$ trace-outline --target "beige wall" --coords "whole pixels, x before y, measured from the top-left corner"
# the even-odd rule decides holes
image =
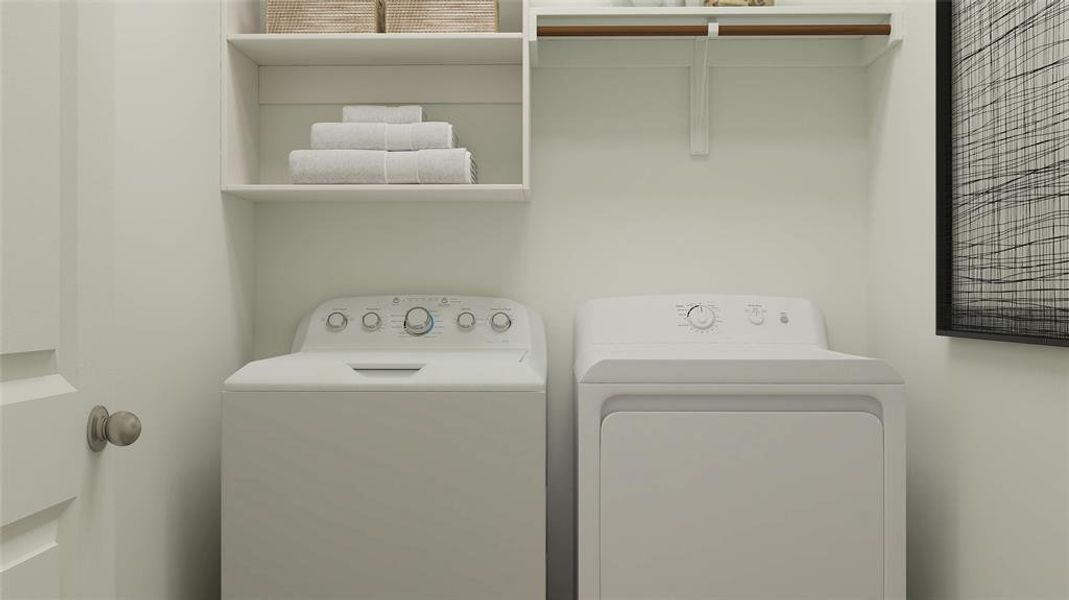
[[[1063,599],[1069,597],[1069,458],[1069,349],[943,338],[934,336],[935,134],[934,8],[932,2],[912,1],[907,4],[907,40],[898,53],[875,65],[869,76],[871,241],[869,327],[871,352],[894,363],[909,382],[909,583],[911,599]]]
[[[689,156],[688,81],[686,70],[538,70],[533,80],[533,195],[529,206],[454,205],[261,205],[256,208],[256,355],[285,353],[303,313],[331,296],[419,291],[501,295],[527,303],[544,314],[549,342],[550,386],[550,591],[552,598],[569,598],[571,587],[572,455],[572,325],[577,304],[598,296],[695,291],[800,295],[815,298],[827,311],[832,342],[844,350],[862,352],[867,348],[867,249],[865,77],[861,69],[714,69],[711,80],[712,148],[708,159]]]
[[[117,589],[120,597],[132,600],[190,600],[219,598],[219,391],[222,380],[251,355],[252,206],[235,200],[221,201],[219,190],[219,36],[220,18],[218,1],[185,2],[118,2],[114,4],[114,191],[116,364],[115,391],[108,408],[135,411],[143,420],[144,434],[134,447],[108,450],[115,459],[117,511]]]

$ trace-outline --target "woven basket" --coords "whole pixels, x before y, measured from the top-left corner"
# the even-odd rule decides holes
[[[266,33],[375,33],[381,31],[382,17],[382,7],[381,0],[266,0]]]
[[[498,32],[498,0],[385,0],[385,31],[389,33],[482,32]]]

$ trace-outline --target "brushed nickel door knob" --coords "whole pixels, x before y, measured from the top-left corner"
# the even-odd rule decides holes
[[[102,451],[109,442],[117,446],[126,446],[135,442],[141,434],[142,426],[139,418],[131,412],[122,411],[110,414],[104,406],[95,406],[89,416],[87,431],[88,444],[91,449],[96,452]]]

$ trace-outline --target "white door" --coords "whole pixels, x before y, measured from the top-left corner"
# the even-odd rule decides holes
[[[0,111],[2,201],[0,207],[0,454],[0,594],[3,600],[29,598],[106,598],[114,596],[114,518],[109,456],[122,449],[89,450],[86,433],[88,413],[96,404],[108,404],[111,264],[110,129],[109,79],[112,47],[105,4],[73,1],[4,0],[0,2]]]
[[[709,412],[616,412],[603,420],[601,466],[600,579],[601,598],[614,600],[664,598],[679,600],[804,600],[850,599],[873,600],[883,597],[883,430],[879,418],[863,412]]]

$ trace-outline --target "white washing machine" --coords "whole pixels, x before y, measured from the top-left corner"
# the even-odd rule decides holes
[[[543,326],[538,314],[515,302],[496,298],[411,295],[334,299],[319,306],[302,322],[291,354],[250,363],[227,380],[222,397],[222,597],[229,599],[493,599],[545,600],[545,455],[546,365]]]
[[[900,376],[884,362],[828,351],[822,316],[812,303],[804,299],[739,296],[688,295],[605,299],[588,302],[577,315],[576,351],[577,405],[577,580],[579,600],[719,599],[750,600],[905,599],[905,447],[904,388]]]

